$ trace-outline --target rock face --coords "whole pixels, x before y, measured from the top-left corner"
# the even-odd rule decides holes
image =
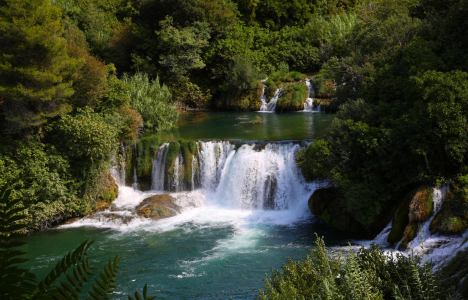
[[[422,186],[408,193],[399,206],[396,214],[392,220],[392,228],[388,237],[387,241],[392,244],[397,244],[400,240],[399,250],[405,250],[410,242],[416,237],[420,225],[431,217],[433,213],[433,188],[428,186]]]
[[[358,223],[352,215],[347,209],[344,197],[338,189],[334,187],[329,188],[316,189],[308,201],[309,208],[312,213],[317,216],[327,224],[341,231],[354,232],[362,232],[363,230],[362,226]]]
[[[163,218],[171,217],[181,212],[181,207],[173,202],[176,200],[167,194],[160,195],[155,195],[145,199],[136,207],[136,211],[138,215],[143,217],[150,218],[156,220]]]
[[[429,228],[432,233],[439,233],[444,235],[461,234],[468,228],[468,198],[464,190],[455,185],[451,185],[451,191],[448,191],[441,208],[432,221]]]

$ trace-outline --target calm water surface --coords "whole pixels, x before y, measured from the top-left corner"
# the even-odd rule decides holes
[[[313,139],[323,137],[334,116],[333,114],[305,112],[283,113],[221,112],[198,112],[181,115],[178,128],[169,130],[162,133],[162,137],[169,139],[229,139],[252,140],[264,140],[271,141],[290,140]],[[255,119],[259,117],[263,120],[261,124],[254,124]]]

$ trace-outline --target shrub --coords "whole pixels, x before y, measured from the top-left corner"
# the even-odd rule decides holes
[[[311,249],[311,256],[307,255],[303,261],[294,261],[290,259],[282,266],[283,272],[275,271],[265,281],[265,291],[260,290],[258,299],[325,299],[329,300],[346,299],[425,299],[429,300],[450,299],[459,299],[458,295],[453,290],[442,287],[439,277],[432,270],[433,265],[417,258],[411,255],[407,257],[401,254],[392,255],[383,251],[378,245],[372,244],[368,250],[363,247],[356,252],[351,249],[344,260],[341,255],[329,257],[323,239],[316,237],[315,248]]]
[[[122,81],[130,85],[128,92],[131,102],[132,108],[138,110],[142,116],[144,121],[144,127],[153,130],[162,130],[170,128],[177,124],[178,114],[176,105],[172,101],[172,96],[170,90],[164,84],[160,84],[158,76],[155,80],[150,80],[147,74],[139,73],[139,72],[130,77],[126,74],[123,75]]]

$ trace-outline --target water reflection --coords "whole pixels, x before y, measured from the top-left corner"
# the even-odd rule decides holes
[[[161,137],[169,139],[229,139],[252,140],[294,140],[322,138],[335,115],[331,114],[301,113],[253,113],[245,112],[241,113],[229,112],[198,112],[181,116],[179,123],[179,127],[162,132]],[[255,124],[255,120],[258,116],[262,120],[262,124]]]

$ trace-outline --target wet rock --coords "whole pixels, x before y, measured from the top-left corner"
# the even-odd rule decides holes
[[[155,195],[145,199],[136,207],[136,211],[138,215],[146,218],[150,218],[155,220],[169,217],[177,215],[181,212],[181,207],[175,203],[176,199],[167,194],[160,195]]]

